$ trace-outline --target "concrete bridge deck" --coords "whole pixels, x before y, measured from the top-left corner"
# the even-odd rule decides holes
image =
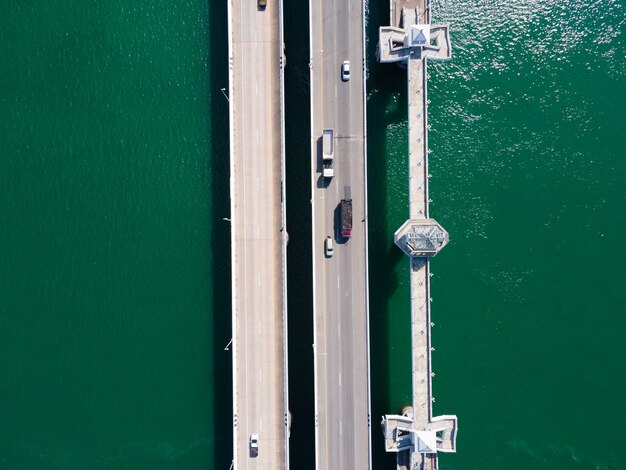
[[[365,470],[371,468],[368,302],[367,241],[367,201],[364,34],[364,6],[362,0],[310,0],[311,163],[314,317],[315,441],[316,470],[353,469]],[[322,134],[324,129],[332,129],[334,133],[334,175],[331,180],[322,178]],[[352,199],[352,235],[348,240],[340,235],[338,205],[343,198]],[[334,239],[334,256],[326,257],[324,253],[324,239],[329,236]],[[343,81],[341,77],[341,63],[347,60],[351,65],[350,80]]]
[[[285,248],[287,235],[285,223],[284,190],[283,73],[282,1],[270,0],[266,8],[260,8],[256,0],[228,0],[229,50],[230,161],[232,277],[233,431],[234,455],[234,469],[288,469],[288,441],[289,435],[287,387],[287,349]],[[258,453],[250,447],[251,434],[258,435]]]

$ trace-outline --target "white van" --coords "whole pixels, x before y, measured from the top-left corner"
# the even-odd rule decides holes
[[[329,258],[333,256],[334,252],[334,247],[333,240],[331,236],[328,236],[325,240],[324,246],[325,248],[325,256]]]

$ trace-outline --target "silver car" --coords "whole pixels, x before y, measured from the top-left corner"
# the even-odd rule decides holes
[[[346,60],[342,63],[341,70],[341,76],[343,81],[348,81],[350,78],[350,62]]]

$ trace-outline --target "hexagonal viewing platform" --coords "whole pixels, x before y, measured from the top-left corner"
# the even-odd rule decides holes
[[[394,242],[404,253],[411,257],[430,257],[434,256],[447,244],[449,239],[447,231],[440,226],[434,219],[409,219],[394,233]]]

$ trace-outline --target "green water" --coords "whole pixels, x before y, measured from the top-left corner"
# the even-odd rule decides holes
[[[435,21],[452,24],[453,62],[429,67],[430,174],[431,214],[450,232],[451,243],[433,262],[432,302],[435,414],[455,413],[459,416],[458,454],[441,457],[441,469],[626,469],[626,449],[619,423],[626,417],[626,364],[626,301],[623,288],[626,253],[622,235],[626,230],[626,164],[624,146],[626,131],[626,49],[622,35],[626,13],[622,2],[531,2],[434,2]],[[407,218],[406,101],[403,72],[372,64],[369,86],[370,239],[372,286],[372,363],[383,370],[373,392],[373,416],[398,409],[410,399],[408,316],[408,264],[392,246],[392,233]],[[385,2],[377,3],[370,16],[386,17]],[[379,437],[375,428],[377,461],[384,462]]]
[[[223,349],[230,339],[230,280],[228,244],[228,139],[227,102],[219,89],[227,85],[226,2],[120,0],[109,2],[0,2],[0,469],[228,469],[232,457],[230,354]],[[626,11],[623,1],[472,2],[434,1],[435,20],[452,24],[453,62],[429,66],[431,213],[450,232],[451,244],[432,262],[435,411],[459,415],[458,454],[441,456],[441,469],[626,469],[626,449],[620,424],[626,417],[626,307],[622,286],[626,252],[619,234],[626,232],[626,166],[624,146],[626,131],[626,51],[622,35]],[[368,101],[373,442],[375,468],[394,469],[393,458],[384,454],[377,421],[383,413],[398,411],[410,398],[408,263],[392,245],[392,233],[407,219],[406,102],[404,72],[373,62],[377,27],[388,22],[388,0],[368,2]],[[286,2],[288,202],[291,441],[292,468],[314,469],[309,154],[307,2]]]
[[[228,314],[215,307],[213,278],[229,272],[216,266],[212,248],[213,218],[228,215],[213,209],[212,177],[223,167],[217,158],[227,158],[228,149],[214,149],[210,136],[228,125],[212,118],[212,104],[223,96],[208,92],[213,64],[209,58],[209,15],[206,2],[2,2],[0,17],[0,469],[183,468],[211,468],[216,455],[216,423],[215,414],[218,383],[230,388],[228,377],[217,378],[219,353],[230,337],[228,331],[218,335],[213,325]]]

